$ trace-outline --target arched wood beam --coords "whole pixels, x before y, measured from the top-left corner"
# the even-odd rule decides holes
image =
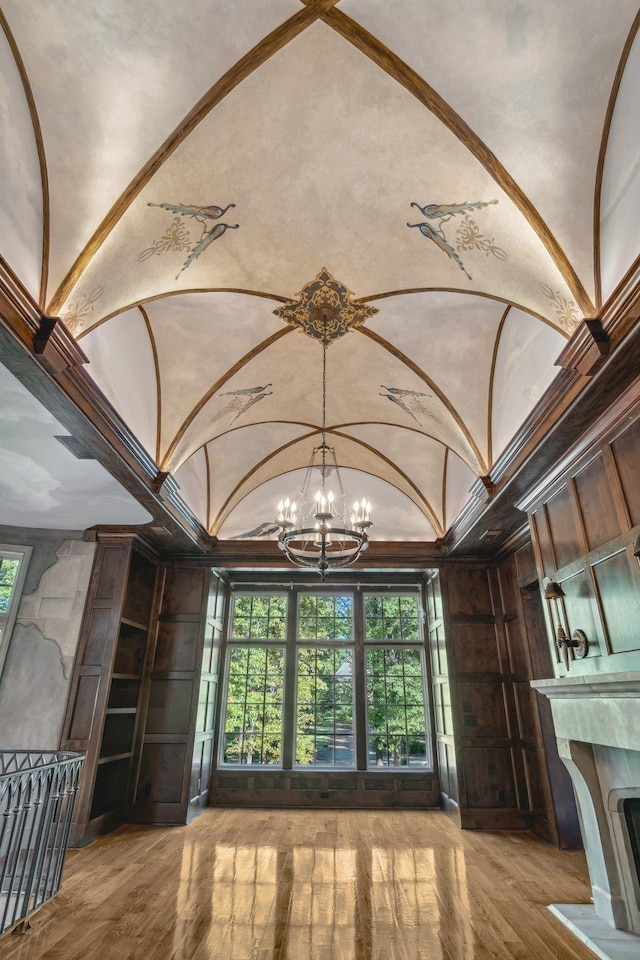
[[[284,336],[295,331],[290,327],[284,327],[254,347],[223,374],[209,389],[192,409],[179,428],[171,442],[162,460],[161,470],[169,470],[171,459],[180,441],[195,418],[214,394],[240,370],[261,353]]]
[[[571,335],[560,327],[552,320],[521,304],[496,295],[480,291],[466,290],[453,287],[439,287],[408,288],[385,292],[355,299],[354,302],[360,303],[406,295],[437,292],[445,292],[470,296],[475,296],[491,300],[522,311],[541,321],[568,340]]]
[[[603,174],[612,120],[619,90],[630,52],[640,27],[640,10],[636,16],[624,46],[615,75],[604,120],[595,180],[593,240],[596,306],[599,311],[602,307],[601,260],[601,198]]]
[[[511,307],[507,307],[502,316],[495,337],[491,366],[489,384],[488,409],[487,435],[488,441],[488,466],[490,470],[493,465],[493,439],[492,428],[493,406],[494,377],[500,341],[505,323]]]
[[[57,289],[47,309],[50,314],[57,315],[84,270],[131,204],[149,182],[157,171],[208,114],[234,89],[245,79],[292,40],[334,6],[337,0],[311,0],[310,4],[299,11],[265,37],[225,73],[198,102],[168,138],[145,164],[113,205],[77,258]]]
[[[30,115],[36,147],[40,171],[43,212],[40,286],[38,306],[43,309],[46,302],[48,275],[50,240],[50,206],[48,174],[43,136],[36,105],[26,68],[17,44],[4,14],[0,8],[0,25],[5,35],[13,56],[22,84]]]
[[[76,341],[80,339],[115,317],[137,306],[145,305],[153,302],[171,297],[186,296],[191,294],[212,293],[234,293],[266,299],[281,303],[287,303],[287,298],[265,292],[235,288],[195,288],[167,291],[137,300],[119,308],[106,315],[90,326],[76,335]]]
[[[469,430],[453,405],[446,396],[429,376],[405,354],[394,345],[373,331],[362,325],[356,332],[368,337],[394,356],[405,365],[428,386],[430,387],[448,411],[466,439],[475,456],[483,474],[487,474],[487,465]]]
[[[435,512],[430,502],[421,492],[414,482],[395,464],[391,460],[370,444],[358,439],[328,428],[325,433],[330,434],[363,447],[387,465],[411,487],[420,503],[410,498],[426,517],[432,525],[438,536],[442,536],[444,532],[442,525]],[[300,444],[319,434],[321,430],[317,429],[307,434],[285,443],[264,457],[248,471],[235,486],[218,511],[210,532],[213,536],[226,518],[226,513],[229,503],[250,477],[271,460],[293,446]],[[384,480],[406,495],[407,494],[390,481]],[[345,467],[345,469],[361,469],[357,467]],[[297,467],[284,471],[289,473],[291,469],[301,469]],[[307,465],[303,463],[301,468]]]
[[[567,284],[584,316],[590,317],[595,315],[595,308],[582,283],[562,248],[533,204],[498,159],[462,118],[452,108],[423,78],[363,27],[338,9],[332,9],[322,16],[323,21],[380,67],[385,72],[399,83],[454,133],[510,198],[529,223],[543,244]]]
[[[161,431],[162,420],[161,418],[162,410],[161,383],[157,346],[150,321],[147,313],[144,308],[140,305],[139,310],[143,318],[149,338],[153,356],[156,382],[157,409],[156,428],[156,437],[155,460],[157,465],[160,455]]]

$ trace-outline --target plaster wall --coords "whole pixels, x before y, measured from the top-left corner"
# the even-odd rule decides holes
[[[47,535],[47,531],[14,531],[13,538],[6,527],[1,529],[3,542],[32,546],[33,550],[0,683],[0,749],[58,749],[72,672],[96,545],[85,542],[79,533]]]

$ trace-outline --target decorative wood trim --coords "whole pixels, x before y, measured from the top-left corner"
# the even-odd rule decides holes
[[[608,336],[598,318],[583,319],[556,361],[557,365],[577,372],[589,378],[601,368],[610,352],[611,344]]]
[[[281,296],[260,291],[249,290],[240,288],[222,287],[203,287],[201,288],[191,288],[162,292],[130,303],[117,309],[106,315],[77,335],[76,339],[80,339],[115,317],[131,309],[171,297],[186,296],[191,294],[206,293],[234,293],[262,298],[281,303],[287,303],[287,298]]]
[[[13,334],[28,348],[32,349],[34,336],[38,331],[44,315],[35,301],[9,266],[4,258],[0,255],[0,314]]]
[[[436,541],[370,541],[367,549],[355,563],[349,567],[349,571],[368,569],[393,568],[419,572],[431,567],[442,564],[442,557]],[[230,569],[245,568],[251,570],[258,570],[264,567],[279,568],[295,574],[295,569],[287,562],[275,541],[219,541],[216,544],[209,561],[214,565]]]
[[[368,337],[401,361],[405,365],[428,386],[430,387],[449,412],[461,431],[475,455],[483,473],[487,471],[487,465],[471,434],[466,425],[451,402],[430,377],[416,364],[399,349],[374,331],[362,327],[356,332]],[[474,472],[474,468],[468,464]]]
[[[602,308],[600,316],[603,327],[610,338],[612,346],[616,346],[633,328],[640,318],[640,254],[636,259]]]
[[[556,484],[561,482],[564,475],[573,465],[578,467],[582,459],[587,457],[609,432],[618,424],[624,424],[625,428],[640,415],[640,379],[636,381],[624,391],[602,416],[595,420],[576,442],[569,447],[562,458],[555,462],[551,469],[544,473],[535,484],[531,485],[527,492],[515,505],[519,509],[531,513],[537,509],[538,501],[549,493]],[[611,440],[616,438],[612,435]]]
[[[450,448],[445,446],[443,467],[442,480],[442,512],[443,530],[447,530],[447,490],[448,468],[448,463]]]
[[[336,0],[314,0],[309,6],[300,10],[266,36],[225,73],[200,100],[161,146],[145,164],[113,205],[77,258],[55,293],[49,306],[50,313],[58,313],[84,270],[129,207],[158,170],[207,115],[232,91],[253,72],[335,5]]]
[[[492,356],[489,384],[488,399],[487,432],[488,462],[490,470],[493,463],[493,430],[492,426],[495,371],[499,347],[502,334],[507,317],[511,308],[508,306],[505,310],[500,320],[496,334]]]
[[[202,446],[205,458],[206,478],[207,491],[206,502],[206,524],[207,530],[210,534],[211,528],[211,468],[207,443]]]
[[[504,563],[522,547],[531,543],[531,530],[528,522],[526,522],[513,533],[500,545],[500,549],[494,560],[498,567]],[[529,653],[528,646],[525,651],[528,657]],[[518,587],[522,586],[518,580]],[[518,588],[518,596],[520,596],[520,591]]]
[[[42,317],[33,341],[34,353],[42,358],[43,366],[50,372],[57,375],[64,373],[69,367],[76,367],[88,363],[89,359],[80,348],[61,320],[57,318]]]
[[[622,485],[616,462],[610,442],[604,444],[601,451],[608,481],[613,494],[612,499],[620,528],[622,531],[625,527],[630,530],[632,526],[631,518],[627,501]]]
[[[165,469],[170,463],[178,444],[197,415],[216,392],[233,376],[248,363],[282,337],[295,331],[290,327],[284,327],[254,347],[223,374],[209,389],[192,409],[179,428],[171,442],[162,460],[161,468]],[[175,464],[172,468],[176,469],[181,464]]]
[[[155,457],[157,463],[159,460],[160,454],[162,415],[161,382],[159,360],[156,341],[148,314],[141,304],[138,308],[143,318],[149,338],[153,356],[156,381],[157,411],[156,426],[156,446]]]
[[[50,207],[48,174],[43,136],[34,96],[23,59],[11,30],[4,14],[0,8],[0,26],[6,37],[14,58],[22,83],[31,119],[36,146],[40,171],[43,211],[41,265],[41,274],[39,298],[39,304],[43,308],[46,301],[46,292],[48,276],[50,237]]]
[[[453,109],[423,78],[363,27],[338,9],[333,9],[323,15],[322,20],[340,35],[367,56],[385,72],[399,83],[451,131],[472,154],[505,192],[526,219],[543,244],[572,293],[582,313],[588,316],[595,314],[595,309],[576,272],[544,220],[526,195],[496,157],[459,115]]]
[[[595,183],[594,202],[593,244],[594,256],[594,273],[596,308],[600,309],[602,305],[600,236],[601,230],[601,198],[603,174],[612,120],[620,86],[630,52],[637,33],[640,28],[640,11],[639,11],[629,32],[618,64],[611,90],[604,121],[597,164]]]

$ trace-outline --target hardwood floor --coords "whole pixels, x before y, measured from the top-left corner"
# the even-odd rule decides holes
[[[32,918],[33,929],[25,935],[0,937],[0,956],[5,960],[328,960],[552,960],[593,960],[594,955],[545,909],[549,902],[589,902],[590,892],[584,855],[576,852],[561,852],[527,834],[460,831],[441,811],[271,811],[210,808],[188,827],[165,828],[125,825],[86,849],[69,851],[61,893]]]

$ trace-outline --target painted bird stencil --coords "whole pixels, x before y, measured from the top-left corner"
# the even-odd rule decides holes
[[[433,419],[433,415],[421,400],[420,398],[433,396],[432,394],[381,385],[382,389],[387,392],[379,394],[386,398],[399,407],[420,425],[422,425],[420,417],[424,419]]]
[[[497,199],[486,202],[480,201],[470,203],[466,202],[458,204],[429,204],[421,207],[417,202],[413,202],[409,205],[418,209],[423,216],[427,218],[424,222],[416,223],[407,223],[407,227],[419,229],[421,233],[433,242],[456,263],[469,279],[472,279],[465,267],[461,258],[447,240],[442,225],[458,215],[471,210],[478,210],[497,203]],[[428,221],[437,221],[436,225]]]
[[[159,207],[169,212],[194,219],[204,227],[199,240],[191,250],[176,278],[196,260],[212,242],[220,237],[229,229],[238,229],[240,224],[215,223],[211,227],[209,222],[219,220],[228,210],[235,207],[235,203],[231,203],[223,208],[216,205],[191,205],[164,203],[147,203],[151,207]]]
[[[262,400],[266,397],[272,395],[273,391],[268,391],[268,387],[272,386],[272,382],[262,386],[256,386],[228,392],[221,394],[222,397],[232,397],[219,412],[212,418],[211,424],[231,416],[233,418],[228,422],[231,425],[256,403]]]

